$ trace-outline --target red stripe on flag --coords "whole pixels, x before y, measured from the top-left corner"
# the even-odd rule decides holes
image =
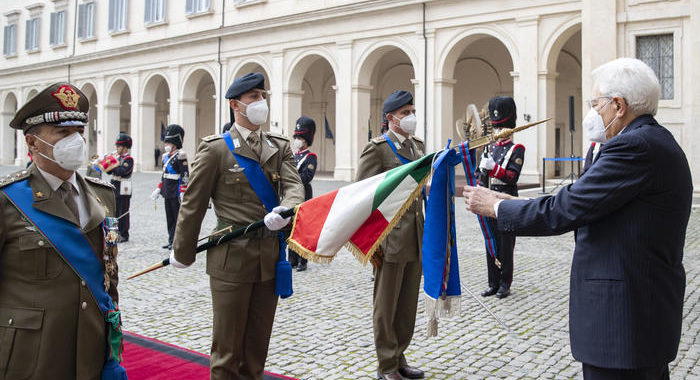
[[[365,222],[353,235],[349,240],[354,244],[366,255],[373,245],[379,238],[382,233],[388,226],[388,222],[383,214],[376,208]]]
[[[338,191],[334,191],[312,199],[301,204],[296,214],[294,229],[292,233],[291,238],[309,251],[316,252],[319,238]]]

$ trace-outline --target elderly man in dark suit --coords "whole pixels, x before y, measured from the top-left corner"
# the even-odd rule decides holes
[[[679,345],[685,285],[685,272],[682,263],[685,234],[692,201],[692,180],[687,160],[684,153],[671,134],[654,119],[660,92],[658,79],[648,66],[636,59],[622,58],[605,64],[593,71],[593,97],[589,102],[591,110],[582,123],[594,130],[602,130],[605,137],[597,159],[580,179],[555,195],[529,200],[518,199],[477,187],[465,187],[464,192],[467,208],[476,213],[497,218],[499,229],[519,235],[553,235],[575,230],[576,242],[570,280],[570,336],[573,357],[583,363],[584,379],[669,379],[668,363],[675,358]]]

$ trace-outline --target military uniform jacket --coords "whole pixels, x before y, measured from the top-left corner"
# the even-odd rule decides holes
[[[202,221],[211,198],[220,228],[227,226],[241,227],[262,219],[267,212],[263,204],[251,187],[243,170],[219,134],[202,139],[193,161],[188,186],[179,212],[173,244],[176,260],[184,264],[190,264],[195,261],[195,251]],[[207,272],[210,276],[233,282],[256,282],[274,279],[276,263],[279,257],[279,244],[277,233],[263,228],[253,233],[208,250],[207,255]],[[235,128],[231,128],[230,133],[238,154],[260,162],[260,166],[281,200],[280,205],[291,208],[304,201],[304,190],[295,166],[289,142],[286,137],[263,132],[261,142],[261,159],[254,153]]]
[[[408,262],[420,260],[424,220],[422,201],[422,195],[416,199],[381,245],[384,255],[384,260],[388,262]],[[359,166],[356,180],[359,181],[384,172],[402,165],[382,135],[371,140],[365,147],[360,157]],[[386,133],[394,143],[398,154],[412,161],[424,156],[424,143],[412,135],[401,144],[392,130]]]
[[[501,141],[491,144],[491,154],[497,165],[491,171],[485,172],[478,168],[475,173],[481,186],[488,184],[492,190],[509,194],[514,196],[518,196],[517,183],[521,172],[524,157],[525,147],[520,144],[515,144],[509,139]]]
[[[125,154],[118,157],[119,165],[107,173],[112,175],[113,177],[110,182],[114,186],[117,196],[122,196],[121,192],[120,194],[121,181],[124,180],[130,179],[133,172],[134,162],[133,158],[129,154]],[[131,196],[129,193],[123,196]]]
[[[178,198],[179,196],[181,186],[187,186],[189,178],[189,170],[187,156],[183,151],[179,150],[171,158],[168,153],[163,154],[163,174],[161,178],[161,195],[167,199]],[[167,168],[168,164],[176,173],[170,173]]]
[[[294,153],[294,158],[299,175],[304,186],[305,194],[305,200],[313,199],[313,192],[311,184],[317,167],[317,155],[308,149],[296,153]]]
[[[0,198],[0,303],[0,379],[99,379],[105,359],[106,342],[104,317],[89,289],[42,236],[2,194]],[[82,177],[76,173],[77,181],[86,199],[89,216],[84,232],[101,262],[104,236],[102,224],[106,216],[113,216],[115,202],[112,186],[100,180]],[[77,220],[45,180],[34,164],[25,171],[14,174],[0,182],[0,187],[27,177],[34,196],[33,207],[77,224]],[[113,276],[109,292],[114,301],[118,301],[117,286],[118,278]]]

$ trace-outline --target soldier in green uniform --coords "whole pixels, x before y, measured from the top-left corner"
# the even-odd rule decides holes
[[[191,166],[189,183],[180,208],[170,261],[175,268],[193,264],[202,221],[211,198],[218,221],[217,230],[228,227],[236,228],[248,225],[264,217],[267,228],[260,229],[207,251],[207,274],[209,274],[213,305],[213,337],[210,368],[211,379],[262,379],[278,298],[275,294],[275,268],[280,252],[277,231],[289,224],[289,218],[283,219],[279,213],[304,201],[304,189],[295,166],[289,139],[272,133],[261,132],[260,126],[266,122],[268,112],[263,74],[251,73],[235,80],[226,93],[234,123],[228,134],[210,136],[202,139]],[[269,213],[254,190],[241,162],[232,153],[233,148],[237,155],[259,164],[266,179],[282,202]]]
[[[26,143],[34,162],[25,170],[0,179],[0,379],[100,379],[111,349],[108,345],[107,313],[102,306],[114,307],[110,315],[116,317],[117,287],[116,247],[112,243],[117,237],[116,230],[111,236],[105,228],[109,219],[114,224],[115,200],[112,185],[98,179],[81,176],[76,170],[86,161],[86,146],[83,134],[89,108],[88,99],[80,90],[67,83],[58,83],[48,87],[26,103],[16,114],[9,126],[23,131]]]
[[[375,269],[373,325],[375,345],[378,359],[378,378],[396,380],[404,378],[424,378],[423,371],[408,365],[404,353],[411,341],[414,329],[421,273],[421,248],[424,218],[422,202],[414,202],[380,247],[378,252],[380,260],[373,261]],[[361,154],[357,177],[357,181],[379,174],[424,156],[424,142],[414,136],[416,125],[415,109],[412,93],[405,91],[396,91],[387,98],[383,105],[384,122],[390,128],[385,134],[371,140],[366,146]]]

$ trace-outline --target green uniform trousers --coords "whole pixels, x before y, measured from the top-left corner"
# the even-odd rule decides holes
[[[401,262],[388,262],[384,261],[379,269],[375,271],[373,323],[375,344],[378,360],[378,368],[380,372],[385,373],[396,371],[399,367],[407,365],[404,352],[410,343],[414,332],[418,298],[422,270],[421,261]]]
[[[213,337],[210,362],[210,376],[211,380],[248,379],[262,379],[265,365],[278,298],[275,294],[275,280],[249,283],[237,283],[225,281],[214,277],[210,277],[213,309]]]

